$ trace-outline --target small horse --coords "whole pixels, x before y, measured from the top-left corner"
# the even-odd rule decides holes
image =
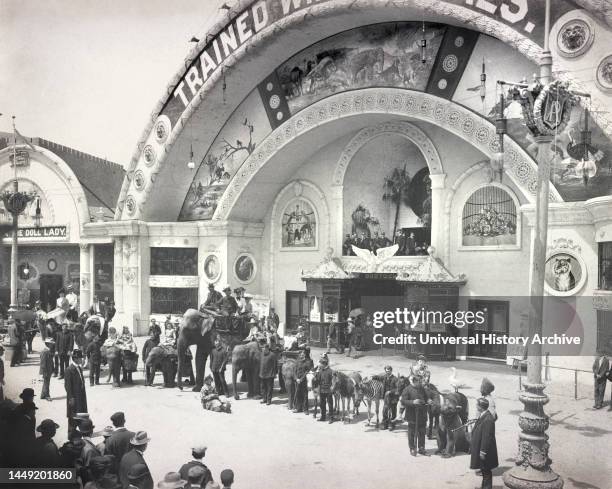
[[[380,423],[379,418],[379,414],[380,402],[384,395],[384,386],[381,381],[374,379],[364,379],[357,387],[357,389],[360,393],[361,397],[365,398],[368,411],[368,417],[367,424],[370,425],[372,416],[371,412],[372,402],[375,402],[376,425],[377,429]]]
[[[353,415],[356,408],[355,394],[356,392],[356,383],[351,376],[347,375],[342,372],[334,371],[332,378],[331,388],[334,398],[337,413],[342,415],[341,419],[350,421],[351,399],[353,402]],[[340,402],[342,405],[342,413],[340,413]]]

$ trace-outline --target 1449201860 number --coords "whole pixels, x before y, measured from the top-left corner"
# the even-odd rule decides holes
[[[14,483],[31,483],[44,482],[48,483],[59,482],[69,482],[75,480],[75,469],[34,469],[4,468],[0,468],[0,484]]]

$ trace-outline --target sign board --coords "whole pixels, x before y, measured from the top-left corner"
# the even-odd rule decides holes
[[[29,155],[28,151],[24,150],[17,150],[14,155],[12,152],[9,156],[10,165],[15,167],[14,160],[16,160],[16,166],[25,166],[29,165]]]
[[[41,227],[29,227],[19,228],[17,231],[18,240],[31,241],[68,241],[68,226],[43,226]],[[3,238],[6,240],[12,238],[12,230],[4,234]]]
[[[197,288],[199,285],[199,276],[183,276],[161,275],[151,275],[149,278],[149,287],[172,288]]]
[[[220,69],[226,59],[239,50],[252,38],[262,31],[316,4],[331,3],[331,0],[260,0],[239,13],[217,34],[211,37],[209,41],[195,57],[170,94],[160,114],[168,117],[173,127],[206,81]],[[539,0],[441,0],[439,10],[444,10],[446,4],[469,10],[480,16],[487,17],[503,23],[537,44],[542,45],[544,33],[545,1]],[[568,0],[552,0],[552,13],[551,24],[567,12],[576,8],[574,4]]]

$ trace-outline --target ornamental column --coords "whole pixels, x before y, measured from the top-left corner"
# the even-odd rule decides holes
[[[79,299],[80,313],[88,310],[91,304],[91,289],[92,285],[91,276],[91,245],[87,243],[80,243],[80,262]]]
[[[113,284],[114,300],[117,314],[122,314],[124,311],[123,288],[123,238],[118,237],[114,239],[114,245]]]
[[[444,204],[444,193],[446,174],[440,173],[442,174],[430,174],[431,186],[431,215],[430,219],[431,235],[431,240],[430,245],[435,248],[434,252],[438,257],[442,256],[440,253],[444,248],[442,228],[443,224]]]

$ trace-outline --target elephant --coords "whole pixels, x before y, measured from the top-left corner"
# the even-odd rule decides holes
[[[252,341],[248,343],[236,345],[233,350],[232,355],[232,378],[234,398],[239,401],[239,397],[236,383],[238,372],[243,371],[246,375],[248,387],[247,397],[253,397],[260,394],[260,384],[259,373],[261,354],[260,347],[256,341]]]
[[[183,376],[189,372],[186,367],[188,361],[192,361],[187,357],[187,350],[192,344],[197,346],[195,362],[196,364],[196,378],[195,385],[192,390],[199,393],[203,385],[205,367],[207,359],[213,347],[213,335],[212,331],[214,326],[215,316],[211,314],[201,312],[195,309],[188,309],[184,314],[180,326],[177,344],[178,363],[177,378],[177,387],[182,390]]]
[[[145,385],[149,386],[153,385],[154,380],[157,368],[158,369],[162,370],[164,387],[174,387],[175,385],[174,379],[177,372],[177,366],[178,362],[177,355],[177,351],[171,348],[160,346],[154,346],[148,353],[145,363],[145,373],[146,371]]]
[[[107,383],[110,382],[112,377],[114,387],[120,387],[120,375],[121,367],[123,359],[123,353],[121,349],[116,346],[111,346],[107,347],[103,346],[101,349],[102,358],[103,362],[105,359],[108,364],[109,369]]]
[[[284,381],[288,399],[288,409],[292,410],[297,406],[294,406],[295,398],[297,389],[296,380],[296,374],[295,370],[296,366],[296,360],[291,358],[287,358],[285,357],[282,363],[281,367],[282,377]]]

